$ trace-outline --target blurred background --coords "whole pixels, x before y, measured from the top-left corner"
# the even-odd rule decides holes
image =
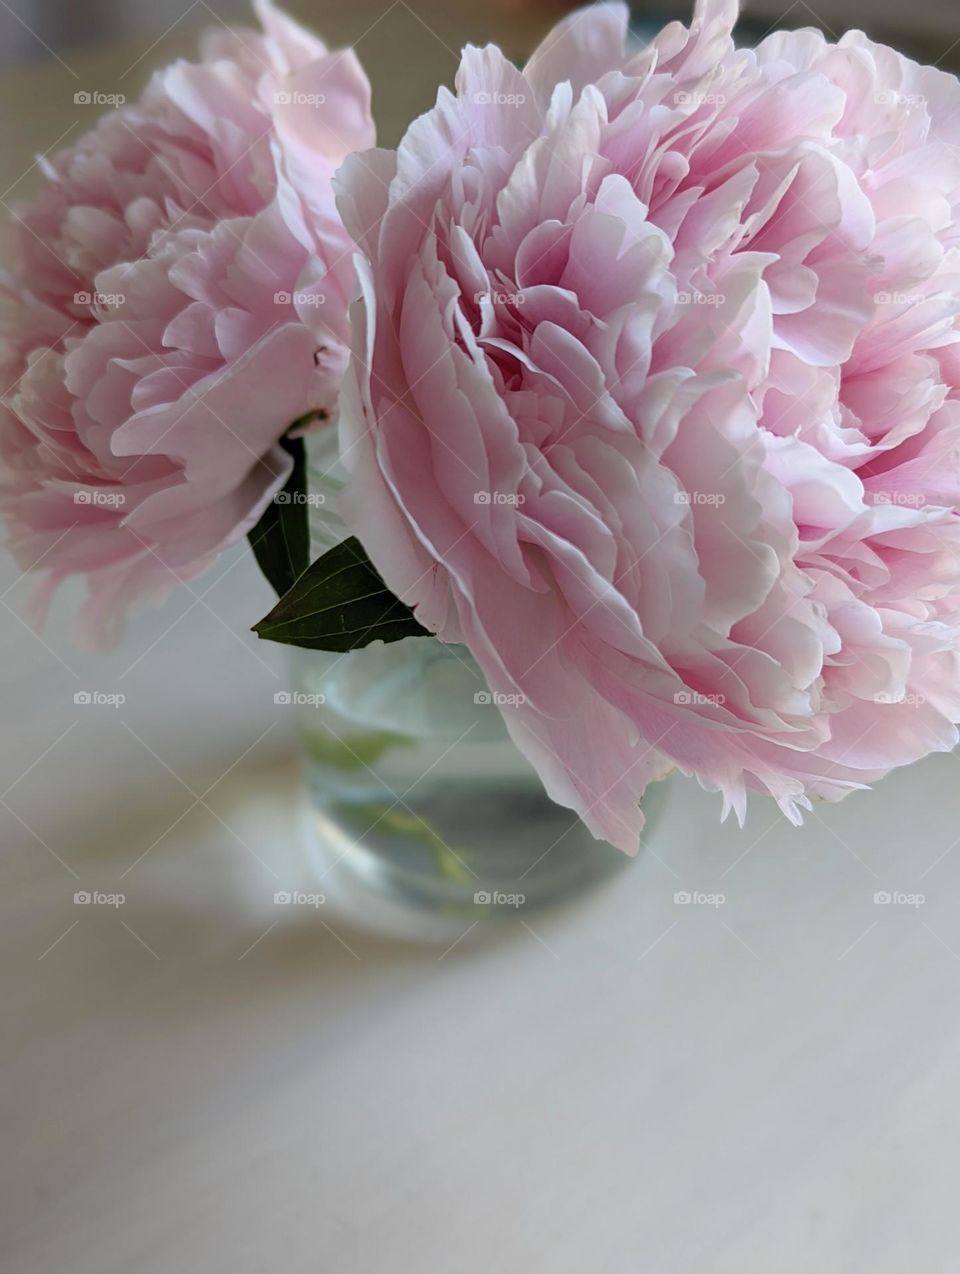
[[[244,0],[4,0],[0,5],[0,63],[26,62],[106,39],[125,40],[162,37],[174,24],[194,27],[212,17],[235,22],[250,10]],[[927,51],[946,48],[960,36],[960,7],[945,0],[915,0],[907,6],[899,0],[804,0],[754,0],[746,5],[745,36],[781,24],[791,27],[812,25],[837,32],[860,25],[876,37],[904,45],[908,43]],[[497,14],[538,11],[553,16],[576,6],[563,0],[493,0],[487,5],[474,5],[471,0],[418,0],[412,5],[391,4],[391,0],[357,0],[342,7],[344,24],[362,31],[392,7],[419,9],[433,18],[443,9],[459,12],[471,8],[487,13],[488,24],[497,22]],[[632,6],[640,17],[658,25],[666,18],[687,17],[693,0],[658,0],[657,4],[640,1]],[[308,21],[317,0],[292,0],[285,7]]]
[[[109,41],[136,45],[144,57],[153,42],[189,47],[194,30],[207,23],[245,21],[252,6],[244,0],[0,0],[0,67],[63,57],[68,63],[78,50]],[[433,37],[441,52],[446,31],[460,35],[468,26],[478,40],[494,38],[516,46],[513,51],[522,57],[525,38],[577,5],[558,0],[357,0],[347,5],[324,6],[324,26],[331,39],[368,43],[373,50],[397,48],[396,40],[416,31],[424,41]],[[745,43],[777,27],[816,26],[837,36],[850,27],[861,27],[874,37],[913,51],[924,60],[956,69],[960,64],[960,6],[941,0],[914,0],[909,6],[895,0],[751,0],[743,5],[742,36]],[[633,5],[638,29],[655,29],[668,19],[688,17],[694,0],[639,0]],[[317,14],[317,0],[290,0],[284,7],[307,22]]]
[[[2,146],[3,171],[21,175],[13,193],[23,199],[36,184],[35,157],[62,144],[55,123],[63,118],[75,92],[89,89],[132,97],[138,94],[152,69],[176,57],[195,55],[197,32],[204,27],[253,22],[252,0],[0,0],[0,111],[6,124]],[[285,0],[284,8],[319,31],[331,46],[353,45],[366,66],[376,68],[374,106],[380,144],[395,145],[409,121],[433,104],[438,84],[452,82],[462,43],[496,41],[508,55],[521,62],[556,20],[577,5],[566,0],[353,0],[348,4],[309,0]],[[754,42],[777,28],[818,27],[834,39],[854,27],[944,69],[960,70],[960,6],[939,0],[818,0],[744,0],[738,38],[742,44]],[[690,18],[694,0],[638,0],[632,5],[634,32],[641,42],[669,20]],[[85,112],[70,111],[77,127]]]

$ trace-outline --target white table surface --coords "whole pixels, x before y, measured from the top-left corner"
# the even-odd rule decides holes
[[[0,1128],[0,1268],[7,1274],[307,1274],[947,1274],[960,1270],[958,1139],[960,1135],[960,766],[955,756],[936,757],[837,807],[820,806],[799,832],[758,803],[745,830],[717,825],[718,803],[690,783],[676,786],[650,850],[601,893],[562,915],[508,923],[497,936],[444,949],[367,937],[329,913],[297,910],[275,925],[276,866],[298,861],[298,798],[290,718],[272,699],[285,682],[283,654],[242,635],[270,600],[250,561],[239,554],[135,624],[125,647],[106,659],[77,653],[65,631],[70,599],[64,597],[41,641],[21,621],[28,587],[5,557],[0,562]],[[24,136],[43,149],[71,117],[55,103],[43,117],[26,112],[2,171],[18,174]],[[75,906],[79,889],[125,893],[122,908]],[[122,708],[74,705],[77,689],[126,694]],[[677,890],[723,892],[722,907],[675,905]],[[874,904],[879,890],[925,895],[922,906]]]

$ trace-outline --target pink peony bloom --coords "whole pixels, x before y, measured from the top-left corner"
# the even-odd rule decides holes
[[[576,809],[595,835],[635,852],[644,785],[673,767],[696,777],[742,819],[748,790],[770,792],[795,822],[814,796],[832,800],[928,753],[954,748],[960,716],[960,253],[960,86],[853,32],[834,46],[812,31],[774,34],[753,51],[733,48],[734,0],[700,0],[690,29],[672,23],[642,53],[625,53],[626,8],[615,4],[583,10],[558,25],[521,73],[493,47],[465,49],[456,88],[410,128],[398,149],[351,157],[336,178],[345,221],[366,256],[342,411],[343,451],[351,472],[343,512],[387,582],[445,642],[466,642],[501,701],[509,730],[557,802]]]
[[[298,418],[333,408],[346,359],[348,303],[355,288],[351,243],[335,211],[330,178],[347,152],[374,143],[367,80],[352,52],[333,53],[264,0],[255,3],[264,32],[209,33],[198,64],[180,62],[154,75],[140,102],[109,113],[79,143],[43,165],[47,184],[10,226],[0,289],[0,501],[21,566],[48,571],[37,602],[41,614],[53,589],[69,573],[88,576],[90,598],[81,614],[81,632],[96,643],[114,640],[129,606],[199,574],[227,546],[251,529],[290,471],[290,458],[277,442]]]

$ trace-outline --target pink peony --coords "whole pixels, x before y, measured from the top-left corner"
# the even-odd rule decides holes
[[[82,632],[96,642],[115,639],[128,606],[198,574],[228,545],[251,529],[289,472],[291,460],[277,442],[297,419],[332,409],[346,360],[347,306],[355,287],[350,242],[335,211],[330,178],[346,153],[374,142],[367,81],[353,53],[333,53],[264,0],[256,2],[264,32],[209,33],[198,64],[178,63],[154,75],[140,102],[111,112],[79,143],[43,165],[47,184],[11,225],[0,284],[0,376],[7,391],[0,407],[0,502],[19,563],[48,572],[37,601],[40,613],[60,580],[75,572],[88,576],[90,597],[82,613]]]
[[[774,34],[753,51],[733,48],[734,0],[701,0],[690,29],[671,24],[641,53],[624,52],[627,9],[615,3],[578,12],[554,29],[521,73],[494,47],[465,49],[454,96],[442,89],[435,108],[413,124],[398,149],[349,158],[337,179],[345,222],[366,256],[342,411],[343,451],[351,471],[343,511],[386,581],[445,642],[466,642],[500,700],[509,730],[555,800],[577,810],[594,833],[631,852],[637,848],[644,785],[673,767],[694,775],[742,819],[748,789],[770,792],[795,822],[812,797],[836,799],[925,754],[954,747],[960,718],[960,391],[958,208],[960,201],[960,89],[954,79],[851,33],[834,46],[812,31]]]

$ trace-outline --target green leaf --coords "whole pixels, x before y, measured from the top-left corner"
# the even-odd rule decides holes
[[[310,540],[306,494],[307,483],[305,449],[303,438],[281,438],[280,445],[293,457],[293,469],[284,487],[277,493],[248,537],[258,564],[269,582],[280,597],[287,593],[309,565]]]
[[[253,630],[262,638],[309,649],[343,652],[362,647],[375,640],[396,641],[408,636],[428,635],[409,608],[386,587],[358,540],[352,537],[337,545],[311,564],[273,609]]]

